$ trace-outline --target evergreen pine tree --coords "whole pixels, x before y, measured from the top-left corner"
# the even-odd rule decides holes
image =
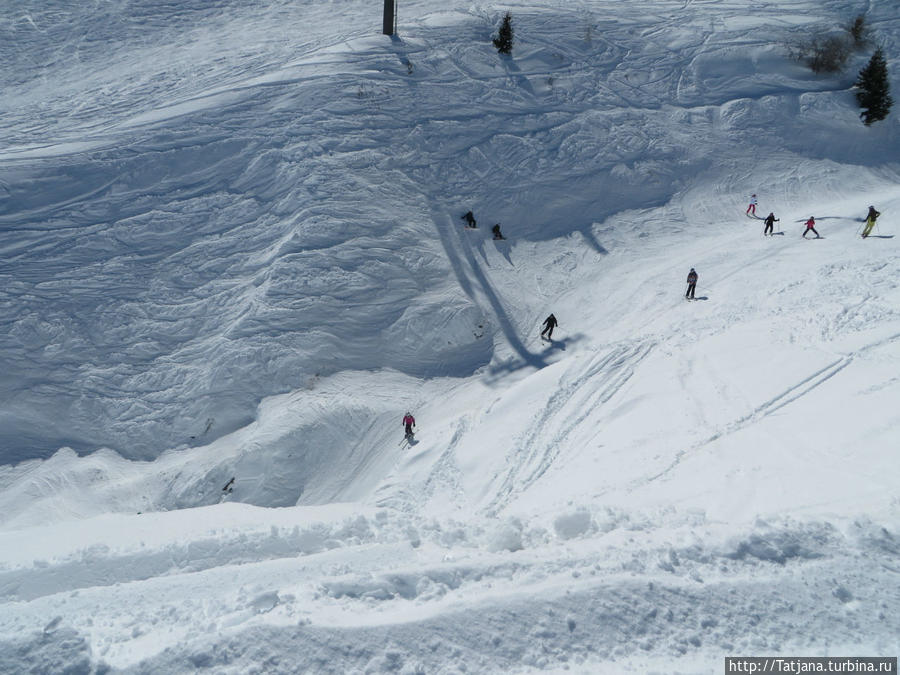
[[[493,39],[493,43],[500,54],[511,54],[513,43],[513,31],[511,23],[511,15],[508,11],[503,20],[503,22],[498,32],[498,37]]]
[[[881,49],[878,47],[866,66],[861,70],[855,85],[860,90],[855,93],[860,106],[864,109],[860,116],[867,126],[876,121],[883,120],[888,114],[893,102],[889,94],[889,85],[886,62]]]

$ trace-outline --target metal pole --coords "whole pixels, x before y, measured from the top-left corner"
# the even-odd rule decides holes
[[[388,35],[393,35],[395,31],[396,4],[394,0],[384,0],[383,25],[383,34]]]

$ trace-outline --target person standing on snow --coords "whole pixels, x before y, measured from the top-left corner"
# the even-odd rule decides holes
[[[816,236],[816,238],[821,238],[814,226],[815,225],[815,221],[812,215],[806,223],[806,228],[802,236],[804,238],[806,238],[806,234],[811,230]]]
[[[413,427],[415,427],[415,419],[408,410],[403,418],[403,424],[405,427],[405,433],[406,437],[410,438],[414,435]]]
[[[477,222],[471,210],[469,210],[460,218],[466,221],[466,227],[472,229],[477,229]]]
[[[876,211],[874,207],[870,205],[866,220],[866,224],[862,233],[862,237],[865,238],[870,234],[872,229],[874,228],[876,219],[881,215],[880,212]]]
[[[746,215],[756,217],[757,198],[756,194],[752,194],[751,196],[749,205],[746,211]]]
[[[698,275],[693,267],[691,268],[687,277],[687,290],[685,296],[688,299],[694,299],[695,288],[698,280]]]
[[[541,337],[544,338],[546,332],[546,337],[548,340],[552,340],[552,334],[553,330],[558,324],[556,317],[551,313],[545,320],[543,323],[543,328],[541,332]]]
[[[779,222],[779,219],[775,218],[774,213],[770,211],[770,214],[766,217],[765,222],[764,236],[771,234],[774,235],[773,226],[774,222]]]

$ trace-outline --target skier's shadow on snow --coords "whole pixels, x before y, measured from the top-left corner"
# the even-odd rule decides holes
[[[584,334],[580,334],[568,335],[566,339],[553,339],[549,341],[539,339],[540,349],[539,353],[532,359],[527,359],[525,363],[515,358],[510,358],[503,362],[492,365],[488,371],[486,380],[488,384],[500,379],[505,375],[519,370],[524,366],[541,367],[554,361],[548,359],[556,352],[566,351],[568,346],[584,339]]]
[[[510,247],[507,240],[505,238],[500,240],[491,238],[492,241],[495,247],[503,256],[509,264],[514,266],[510,253]],[[479,240],[479,241],[476,247],[479,254],[487,266],[490,266],[490,262],[485,249],[485,240]]]
[[[563,340],[556,340],[552,339],[542,339],[545,348],[544,350],[546,354],[554,350],[566,351],[566,342]]]
[[[493,239],[494,246],[503,256],[510,265],[514,265],[513,264],[510,253],[511,249],[509,243],[504,239],[500,240],[496,239]]]

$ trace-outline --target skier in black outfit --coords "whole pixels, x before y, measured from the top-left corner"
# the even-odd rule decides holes
[[[500,240],[505,239],[501,232],[499,222],[492,227],[493,239],[496,240]]]
[[[541,332],[542,339],[546,332],[546,337],[548,340],[552,340],[552,334],[553,330],[558,324],[556,317],[551,313],[545,320],[543,323],[544,327]]]
[[[472,211],[470,209],[460,218],[466,221],[466,227],[477,228],[477,224]]]
[[[773,228],[773,222],[779,222],[779,219],[775,218],[773,212],[769,212],[771,213],[765,218],[765,223],[764,236],[771,234],[774,235]]]
[[[687,283],[688,285],[685,297],[689,299],[694,299],[695,288],[698,278],[698,276],[694,268],[691,268],[689,273],[687,277]]]

